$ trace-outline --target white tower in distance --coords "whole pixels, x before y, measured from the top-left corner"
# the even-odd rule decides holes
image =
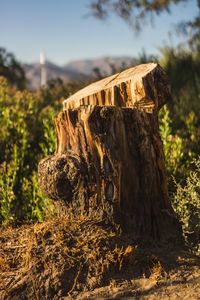
[[[46,53],[42,52],[40,54],[40,60],[41,72],[41,76],[40,80],[41,79],[40,83],[41,87],[45,87],[47,82],[47,74],[46,67],[45,62],[46,64],[45,54]]]

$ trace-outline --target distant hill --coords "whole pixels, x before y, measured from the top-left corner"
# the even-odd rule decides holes
[[[127,68],[133,66],[137,64],[137,59],[130,57],[123,56],[121,57],[104,57],[95,59],[79,60],[70,62],[63,66],[59,66],[50,62],[46,62],[47,74],[47,79],[49,80],[59,78],[66,82],[81,81],[85,81],[90,79],[94,79],[100,76],[104,77],[116,72],[123,68]],[[40,85],[40,63],[33,63],[31,64],[24,64],[23,66],[29,83],[29,87],[33,89],[37,89]]]

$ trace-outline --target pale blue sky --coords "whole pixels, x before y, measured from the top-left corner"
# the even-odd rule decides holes
[[[197,13],[196,0],[189,0],[176,6],[172,6],[172,14],[164,13],[154,19],[154,29],[149,25],[144,26],[143,31],[136,37],[127,24],[117,17],[113,16],[106,21],[100,21],[90,17],[86,18],[84,17],[88,12],[87,6],[90,0],[0,0],[0,47],[4,47],[15,54],[17,58],[23,62],[32,62],[38,60],[40,51],[44,50],[48,59],[55,63],[62,64],[72,60],[90,58],[111,55],[118,56],[123,55],[136,56],[144,49],[148,54],[158,53],[157,49],[167,43],[176,44],[176,37],[169,39],[168,32],[173,28],[173,24],[183,20],[191,20]]]

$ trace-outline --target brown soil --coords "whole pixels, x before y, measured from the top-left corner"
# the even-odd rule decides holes
[[[66,300],[69,299],[85,300],[83,299],[96,299],[100,300],[111,299],[146,299],[150,300],[167,299],[173,300],[178,299],[188,299],[193,300],[200,299],[200,270],[198,266],[192,265],[192,257],[189,264],[185,262],[183,265],[175,268],[170,271],[165,273],[165,276],[159,276],[159,278],[153,274],[148,278],[136,278],[129,281],[116,282],[115,280],[111,281],[110,285],[105,287],[98,288],[91,292],[74,293],[74,295],[63,298]],[[186,255],[182,254],[182,258]]]
[[[0,231],[0,299],[32,299],[36,300],[49,299],[182,299],[199,299],[200,291],[200,261],[198,257],[194,256],[183,250],[174,249],[172,245],[162,248],[136,246],[130,237],[121,235],[110,227],[103,226],[101,222],[95,221],[89,219],[77,220],[73,218],[68,219],[63,216],[38,224],[21,226],[17,228],[8,228]]]

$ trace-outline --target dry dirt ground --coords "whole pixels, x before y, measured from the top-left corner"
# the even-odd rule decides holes
[[[167,299],[173,300],[178,299],[200,299],[200,271],[198,266],[188,266],[182,266],[173,270],[161,278],[154,278],[154,276],[147,278],[133,279],[129,281],[125,281],[118,284],[115,280],[111,281],[110,285],[106,287],[98,288],[91,292],[74,293],[74,295],[63,298],[66,300],[69,299],[97,299],[101,300],[106,299],[146,299],[150,300]]]
[[[200,258],[190,254],[185,250],[176,249],[172,244],[164,247],[144,247],[136,245],[128,236],[122,236],[112,228],[104,225],[100,222],[88,219],[78,220],[74,218],[59,217],[39,224],[25,225],[15,228],[8,228],[0,230],[0,299],[32,300],[55,299],[149,299],[200,299]]]

